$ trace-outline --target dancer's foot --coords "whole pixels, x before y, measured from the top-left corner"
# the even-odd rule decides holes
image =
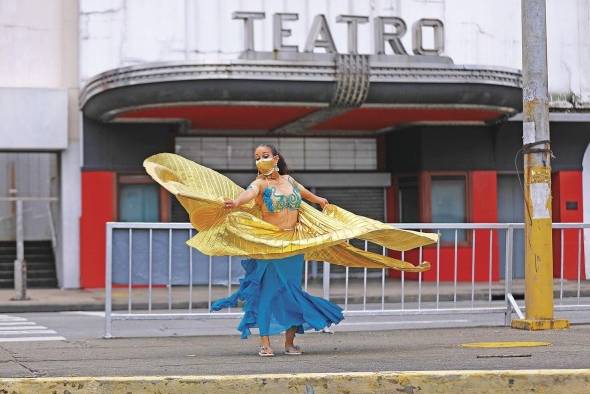
[[[262,357],[272,357],[275,355],[273,351],[270,347],[266,346],[260,346],[258,355]]]
[[[283,352],[287,355],[300,355],[303,353],[300,347],[298,346],[292,345],[288,345],[290,346],[285,346],[285,352]]]

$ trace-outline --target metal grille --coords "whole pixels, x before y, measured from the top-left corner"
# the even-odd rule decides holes
[[[316,194],[325,198],[331,203],[333,203],[356,214],[364,216],[381,221],[385,220],[384,188],[316,188]]]
[[[264,143],[275,145],[284,156],[290,168],[296,170],[377,170],[377,144],[375,138],[344,138],[266,137],[176,137],[176,152],[181,155],[201,164],[219,170],[255,170],[253,155],[255,147]]]

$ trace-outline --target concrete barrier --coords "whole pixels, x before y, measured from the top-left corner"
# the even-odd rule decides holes
[[[470,394],[495,393],[565,393],[569,394],[590,392],[590,369],[578,370],[466,371],[383,372],[322,373],[214,376],[101,377],[12,378],[0,379],[0,393],[46,393],[66,394],[107,393],[173,393],[177,394],[192,393],[303,393],[307,394],[334,393],[400,393],[407,394],[430,393],[457,393]]]

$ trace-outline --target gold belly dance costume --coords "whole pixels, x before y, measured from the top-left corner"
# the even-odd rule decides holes
[[[158,182],[177,197],[190,216],[191,223],[199,232],[186,243],[207,255],[227,255],[244,257],[241,263],[245,271],[238,290],[228,297],[212,302],[212,310],[238,306],[238,301],[243,301],[244,316],[238,326],[242,338],[247,338],[251,333],[250,328],[258,328],[260,336],[275,335],[294,327],[299,334],[309,329],[321,330],[344,319],[340,306],[322,298],[310,295],[301,288],[305,259],[323,261],[353,267],[388,268],[414,272],[429,269],[428,262],[417,266],[389,257],[355,248],[347,243],[348,239],[359,238],[396,250],[406,250],[436,242],[436,235],[396,229],[381,222],[353,214],[332,204],[325,206],[323,213],[302,202],[300,191],[293,179],[287,178],[293,187],[290,195],[276,194],[276,188],[267,184],[262,193],[262,201],[267,211],[275,213],[285,210],[298,210],[298,222],[293,229],[285,230],[261,219],[261,210],[253,201],[231,210],[224,209],[224,198],[235,199],[243,190],[226,177],[210,169],[176,155],[164,153],[150,157],[143,162],[147,172]]]
[[[275,259],[304,254],[306,260],[318,260],[351,267],[388,268],[410,272],[423,272],[431,267],[426,261],[416,265],[376,253],[365,251],[348,244],[347,240],[356,238],[377,244],[391,250],[405,251],[437,242],[437,235],[398,229],[379,221],[353,214],[333,204],[328,204],[322,212],[301,201],[299,191],[294,191],[291,196],[276,195],[272,188],[263,191],[268,196],[264,203],[274,209],[284,205],[288,208],[297,206],[299,219],[294,229],[284,230],[261,219],[261,209],[252,201],[231,210],[224,209],[224,199],[234,199],[244,190],[228,178],[213,170],[174,154],[162,153],[147,158],[143,163],[148,174],[176,197],[189,214],[190,221],[199,232],[186,243],[207,255],[216,256],[239,256],[260,259]]]

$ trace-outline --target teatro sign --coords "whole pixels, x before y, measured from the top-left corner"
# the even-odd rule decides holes
[[[413,23],[412,28],[412,50],[415,55],[423,55],[440,56],[444,50],[444,24],[438,19],[423,18]],[[404,20],[398,17],[387,16],[373,18],[374,44],[374,53],[382,56],[388,43],[395,55],[409,55],[401,40],[407,31],[407,26]],[[328,24],[325,15],[320,14],[315,16],[305,42],[303,51],[310,53],[317,48],[322,48],[328,53],[339,53],[337,49]],[[292,35],[291,29],[285,26],[287,22],[297,21],[300,16],[296,13],[274,13],[273,18],[273,51],[299,52],[298,45],[286,45],[283,39]],[[352,54],[358,54],[358,24],[369,23],[369,17],[353,15],[338,15],[335,23],[347,23],[348,40],[347,51]],[[232,18],[244,20],[244,51],[254,51],[254,20],[265,19],[265,12],[239,12],[232,12]],[[432,28],[434,35],[434,44],[432,48],[425,48],[423,44],[423,28]]]

